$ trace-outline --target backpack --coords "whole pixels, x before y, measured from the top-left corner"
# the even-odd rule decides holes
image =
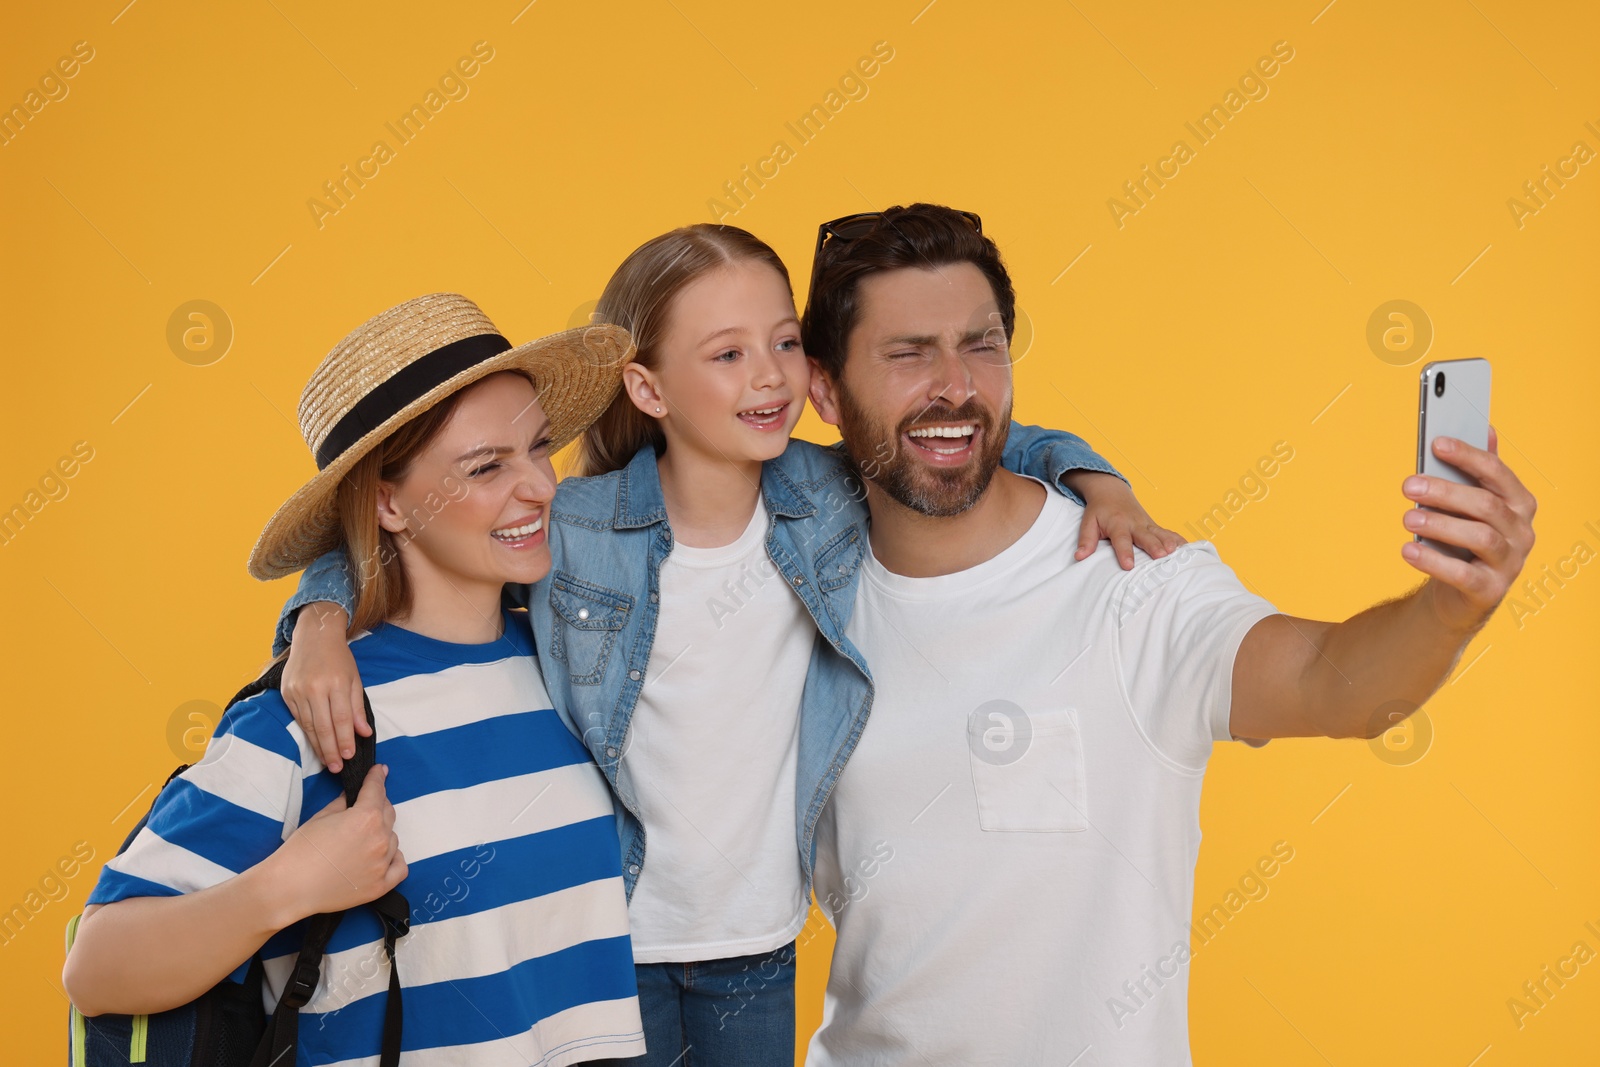
[[[305,940],[282,996],[270,1019],[263,1008],[264,969],[260,952],[252,957],[243,983],[226,978],[192,1002],[158,1014],[84,1016],[73,1007],[68,1018],[70,1067],[100,1067],[145,1063],[157,1067],[291,1067],[295,1063],[299,1010],[315,992],[326,947],[343,913],[313,916],[305,920]],[[363,906],[376,910],[384,925],[384,949],[390,968],[380,1067],[398,1067],[401,1038],[401,991],[395,965],[395,943],[409,930],[409,903],[398,891],[393,891]],[[347,804],[354,804],[365,776],[375,761],[376,732],[366,738],[356,734],[356,757],[345,762],[340,773]],[[233,696],[227,707],[281,685],[283,666],[281,660]],[[148,812],[136,824],[116,853],[124,853],[148,822]],[[68,922],[66,940],[69,951],[82,915]],[[374,724],[371,703],[362,693],[368,724]],[[184,764],[170,774],[163,790],[189,766]]]

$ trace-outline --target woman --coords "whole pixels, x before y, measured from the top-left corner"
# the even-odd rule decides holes
[[[679,1063],[761,1065],[793,1062],[795,941],[808,916],[815,821],[871,710],[868,669],[843,633],[864,548],[865,507],[840,454],[791,438],[811,383],[787,270],[771,247],[736,227],[701,224],[666,233],[635,249],[606,284],[595,317],[628,327],[639,347],[621,393],[581,440],[579,477],[563,480],[552,510],[553,571],[527,601],[551,696],[575,724],[616,792],[649,1067]],[[1086,493],[1085,541],[1091,546],[1103,530],[1159,556],[1182,540],[1153,526],[1111,466],[1071,435],[1012,426],[1006,465]],[[351,744],[350,692],[360,687],[337,627],[318,631],[318,611],[301,613],[285,683],[290,706],[334,758]],[[336,557],[313,565],[285,613],[306,602],[346,597]],[[974,255],[999,255],[962,215],[949,212]]]
[[[568,332],[513,348],[470,300],[441,293],[400,304],[355,329],[318,366],[301,399],[302,427],[321,470],[269,521],[251,557],[250,571],[261,580],[288,574],[335,547],[356,561],[351,647],[375,715],[378,761],[352,807],[275,690],[230,707],[203,759],[162,791],[144,831],[103,870],[68,956],[63,983],[85,1015],[155,1013],[188,1003],[230,975],[237,981],[258,952],[264,962],[269,1012],[285,988],[307,916],[356,908],[397,888],[411,904],[410,931],[396,947],[395,965],[404,993],[402,1058],[551,1065],[644,1051],[612,807],[605,780],[547,698],[525,620],[501,607],[502,586],[542,579],[551,563],[545,525],[556,483],[550,454],[584,429],[616,393],[629,335],[613,326]],[[389,970],[378,916],[360,907],[344,916],[327,951],[315,992],[301,1013],[296,1063],[360,1061],[379,1054]]]

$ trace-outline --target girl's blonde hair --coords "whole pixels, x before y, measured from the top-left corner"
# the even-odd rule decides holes
[[[631,332],[636,348],[635,363],[655,370],[674,299],[688,284],[711,271],[743,260],[770,264],[790,287],[789,272],[773,248],[740,227],[701,223],[682,227],[652,239],[633,251],[610,278],[596,306],[594,320],[622,326]],[[580,476],[596,475],[622,469],[643,446],[650,445],[660,454],[666,444],[657,421],[639,410],[624,390],[579,439],[569,473]]]

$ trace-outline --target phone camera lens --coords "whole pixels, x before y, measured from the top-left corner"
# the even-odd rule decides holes
[[[1443,397],[1445,390],[1445,374],[1442,372],[1436,375],[1434,390],[1436,396]]]

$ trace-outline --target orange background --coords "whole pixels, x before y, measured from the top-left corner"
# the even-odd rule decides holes
[[[348,6],[276,0],[229,5],[113,1],[14,9],[0,38],[0,106],[25,109],[0,141],[6,381],[0,508],[25,510],[0,543],[10,750],[0,909],[23,905],[29,919],[0,940],[7,1062],[50,1062],[65,1052],[60,937],[95,876],[182,752],[187,728],[261,664],[287,583],[253,583],[243,562],[266,516],[312,469],[292,416],[309,370],[344,332],[386,305],[442,288],[472,295],[516,341],[581,321],[610,271],[640,241],[678,224],[721,217],[769,240],[804,288],[817,221],[921,198],[977,211],[1005,251],[1026,314],[1016,373],[1019,417],[1079,431],[1126,473],[1153,514],[1180,531],[1222,503],[1219,551],[1252,586],[1293,614],[1338,619],[1409,587],[1398,484],[1413,464],[1420,321],[1371,346],[1367,323],[1388,300],[1410,300],[1432,326],[1428,359],[1489,357],[1504,454],[1542,501],[1529,575],[1566,574],[1497,614],[1426,713],[1432,734],[1219,748],[1205,790],[1196,910],[1209,910],[1279,840],[1295,855],[1195,958],[1190,989],[1196,1063],[1536,1065],[1588,1062],[1600,1037],[1600,963],[1589,963],[1520,1021],[1507,1004],[1581,942],[1600,952],[1597,754],[1600,492],[1596,463],[1600,98],[1593,5],[1460,2],[1291,4],[983,6],[953,0],[805,5],[805,10],[695,0]],[[481,40],[493,53],[407,144],[386,130]],[[1281,41],[1292,53],[1206,144],[1186,130]],[[818,1021],[829,940],[824,930],[802,951],[801,1041]],[[333,213],[307,204],[383,138],[393,152]],[[233,333],[225,352],[218,333],[168,341],[169,318],[193,299],[216,304]],[[1193,155],[1138,204],[1122,190],[1183,139]],[[1252,498],[1228,494],[1279,441],[1294,453]],[[81,40],[93,55],[58,82],[42,81]],[[1548,166],[1569,176],[1533,202],[1522,188]],[[804,143],[788,128],[817,104],[823,117]],[[855,65],[877,47],[892,55],[863,78]],[[49,477],[80,441],[93,458]],[[800,432],[824,440],[828,431],[809,413]]]

